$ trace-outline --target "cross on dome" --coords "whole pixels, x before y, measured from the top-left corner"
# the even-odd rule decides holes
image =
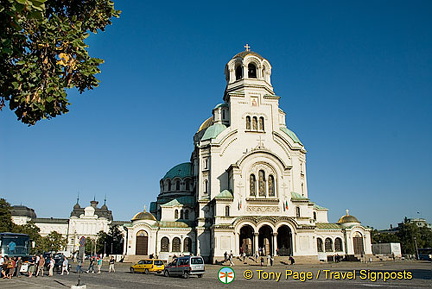
[[[346,214],[348,217],[349,213],[349,210],[347,208],[346,210]]]
[[[249,44],[247,44],[243,47],[247,50],[245,51],[250,51],[250,47]]]

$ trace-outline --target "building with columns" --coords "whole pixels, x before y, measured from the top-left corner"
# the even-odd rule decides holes
[[[307,183],[306,156],[305,146],[294,132],[286,125],[285,113],[279,106],[280,96],[276,95],[271,84],[272,67],[269,61],[257,53],[250,51],[248,44],[245,50],[232,57],[225,66],[226,87],[223,96],[223,102],[215,106],[210,117],[202,122],[193,138],[194,149],[188,162],[174,166],[160,181],[160,192],[156,201],[151,203],[150,210],[137,213],[125,227],[127,231],[126,255],[144,255],[155,254],[164,259],[181,254],[200,254],[208,263],[223,259],[223,253],[232,251],[236,256],[244,252],[249,255],[259,252],[264,255],[295,256],[297,260],[313,261],[324,260],[336,254],[354,258],[372,253],[370,230],[347,212],[337,223],[328,223],[327,209],[313,202],[309,195]]]

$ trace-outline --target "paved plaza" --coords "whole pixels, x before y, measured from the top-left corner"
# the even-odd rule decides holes
[[[166,277],[155,274],[133,274],[129,272],[130,263],[116,263],[116,273],[108,273],[106,263],[101,274],[81,274],[81,284],[86,284],[87,288],[165,288],[204,288],[208,289],[217,288],[242,288],[247,289],[258,288],[262,289],[267,288],[372,288],[432,288],[432,263],[425,261],[395,261],[397,262],[351,263],[346,262],[309,265],[276,265],[271,267],[249,266],[234,266],[235,278],[231,284],[223,284],[218,279],[218,271],[222,266],[206,265],[206,273],[203,278],[192,277],[188,279],[173,277]],[[69,288],[77,283],[79,275],[72,271],[69,275],[57,275],[53,277],[33,278],[23,277],[10,280],[0,280],[0,288],[12,289],[17,288]],[[383,278],[389,278],[385,282]]]

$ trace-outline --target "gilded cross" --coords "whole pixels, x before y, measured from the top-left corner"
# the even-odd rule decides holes
[[[247,44],[243,47],[245,47],[246,51],[250,51],[250,47],[249,44]]]

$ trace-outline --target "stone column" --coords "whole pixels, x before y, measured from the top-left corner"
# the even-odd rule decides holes
[[[276,232],[275,231],[272,235],[272,255],[275,256],[276,256],[277,239],[277,237],[278,233]]]
[[[259,233],[256,233],[255,231],[254,236],[253,252],[254,256],[256,251],[257,253],[258,249],[258,239]]]

